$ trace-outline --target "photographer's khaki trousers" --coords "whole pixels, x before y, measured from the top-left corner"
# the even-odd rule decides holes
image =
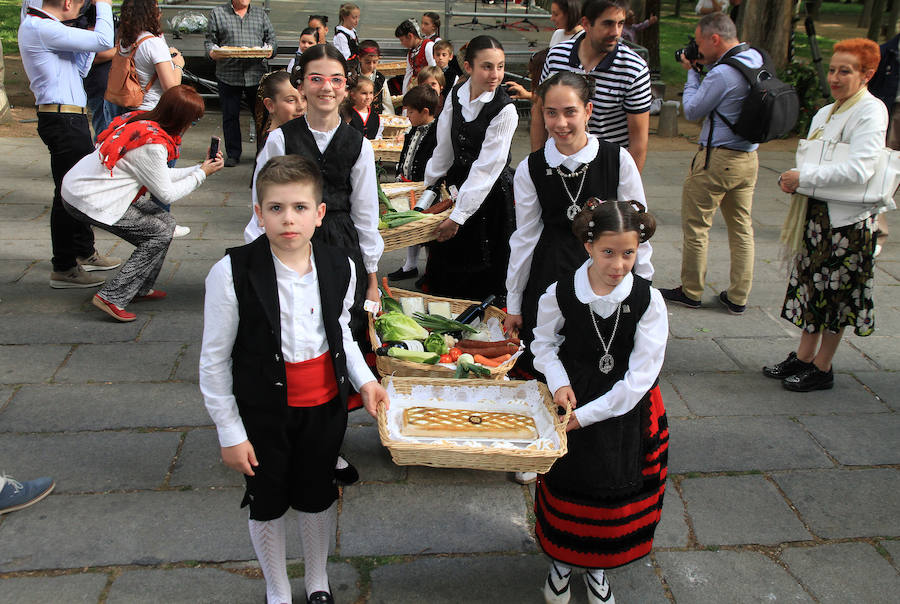
[[[727,290],[728,300],[737,305],[746,305],[752,284],[754,256],[754,238],[751,214],[753,193],[757,178],[758,160],[756,151],[746,152],[720,148],[711,148],[709,167],[704,169],[706,149],[701,147],[693,159],[689,174],[683,184],[682,203],[683,250],[681,277],[683,293],[694,300],[702,300],[707,269],[708,234],[716,211],[719,207],[727,227],[731,259],[730,284]]]

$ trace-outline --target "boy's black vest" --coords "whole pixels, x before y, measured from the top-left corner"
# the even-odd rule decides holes
[[[335,133],[323,155],[320,151],[304,117],[301,116],[282,125],[285,148],[285,154],[298,154],[316,162],[322,172],[324,181],[323,200],[327,203],[328,213],[343,212],[350,213],[350,194],[352,190],[350,179],[351,169],[358,159],[362,144],[363,136],[359,131],[342,122]]]
[[[352,107],[348,112],[350,119],[348,123],[355,129],[363,134],[368,140],[374,140],[377,136],[380,125],[380,117],[371,106],[370,111],[365,122],[363,120],[359,112]]]
[[[423,181],[426,164],[432,156],[436,147],[437,123],[435,119],[428,128],[427,132],[420,139],[417,147],[411,151],[414,153],[409,171],[405,174],[401,173],[408,154],[410,151],[410,143],[415,132],[425,126],[415,126],[405,135],[404,142],[397,168],[397,174],[410,181]]]
[[[462,106],[458,99],[459,83],[451,93],[453,117],[451,127],[451,139],[455,160],[447,175],[447,181],[449,185],[461,186],[466,179],[473,163],[478,157],[484,143],[487,129],[492,121],[505,106],[513,102],[502,87],[497,88],[492,100],[483,107],[478,115],[471,122],[466,122],[462,114]],[[507,157],[507,167],[511,158]]]
[[[286,373],[281,344],[280,310],[274,261],[268,239],[263,235],[250,244],[226,250],[231,259],[234,287],[239,309],[239,323],[232,354],[233,390],[240,413],[277,413],[288,409]],[[315,244],[314,262],[316,267],[324,326],[337,382],[340,400],[346,406],[350,385],[343,343],[343,335],[339,320],[350,278],[350,269],[346,254],[335,248],[322,244]]]

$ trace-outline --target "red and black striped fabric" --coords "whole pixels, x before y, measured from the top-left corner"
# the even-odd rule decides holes
[[[658,386],[652,389],[640,404],[649,404],[649,421],[643,432],[644,443],[643,482],[639,490],[623,498],[588,501],[562,493],[554,493],[542,475],[538,477],[535,499],[536,526],[535,531],[539,545],[548,556],[570,566],[607,569],[625,565],[650,553],[654,534],[661,517],[667,471],[668,429],[662,398]]]

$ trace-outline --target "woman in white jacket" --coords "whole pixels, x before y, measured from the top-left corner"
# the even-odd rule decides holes
[[[165,204],[169,204],[187,195],[201,185],[207,176],[224,167],[221,154],[191,168],[168,168],[167,162],[177,158],[182,134],[204,114],[204,102],[197,92],[189,86],[179,85],[165,91],[155,108],[148,112],[132,112],[117,118],[98,139],[97,150],[83,158],[64,177],[62,185],[63,206],[74,218],[105,229],[137,247],[113,279],[108,280],[92,300],[94,305],[119,321],[133,321],[137,316],[124,308],[134,299],[162,299],[166,292],[152,289],[172,239],[175,223],[170,213],[149,199],[148,192]]]
[[[793,194],[790,213],[781,236],[792,259],[792,270],[781,316],[803,330],[798,348],[779,364],[762,368],[765,376],[781,380],[785,389],[802,392],[833,388],[832,360],[846,327],[852,327],[857,336],[869,336],[874,330],[873,280],[875,207],[869,204],[824,202],[795,193],[799,187],[824,189],[835,186],[866,183],[874,174],[878,158],[884,146],[888,117],[885,105],[867,91],[867,84],[879,64],[880,51],[876,43],[865,39],[850,39],[836,43],[829,69],[828,80],[835,103],[823,107],[813,118],[807,138],[846,143],[850,146],[847,162],[825,166],[806,165],[784,172],[779,180],[782,191]]]

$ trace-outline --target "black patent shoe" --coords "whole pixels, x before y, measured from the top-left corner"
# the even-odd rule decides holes
[[[791,352],[785,360],[773,366],[767,366],[762,369],[763,374],[767,377],[775,379],[783,379],[797,374],[813,366],[812,362],[804,362],[798,358],[796,352]]]
[[[832,389],[834,384],[833,369],[826,372],[822,371],[813,364],[810,367],[794,375],[788,377],[782,380],[782,386],[786,389],[797,392],[808,392],[816,390]]]
[[[401,268],[395,271],[388,274],[388,280],[394,281],[403,280],[418,276],[419,272],[417,267],[413,267],[413,268],[409,270],[404,270],[401,266]]]
[[[351,485],[355,483],[359,480],[359,474],[356,468],[348,462],[347,467],[334,470],[334,474],[335,480],[338,485],[345,486]]]
[[[327,592],[323,591],[317,591],[312,594],[308,597],[307,604],[334,604],[334,600],[331,594]]]

